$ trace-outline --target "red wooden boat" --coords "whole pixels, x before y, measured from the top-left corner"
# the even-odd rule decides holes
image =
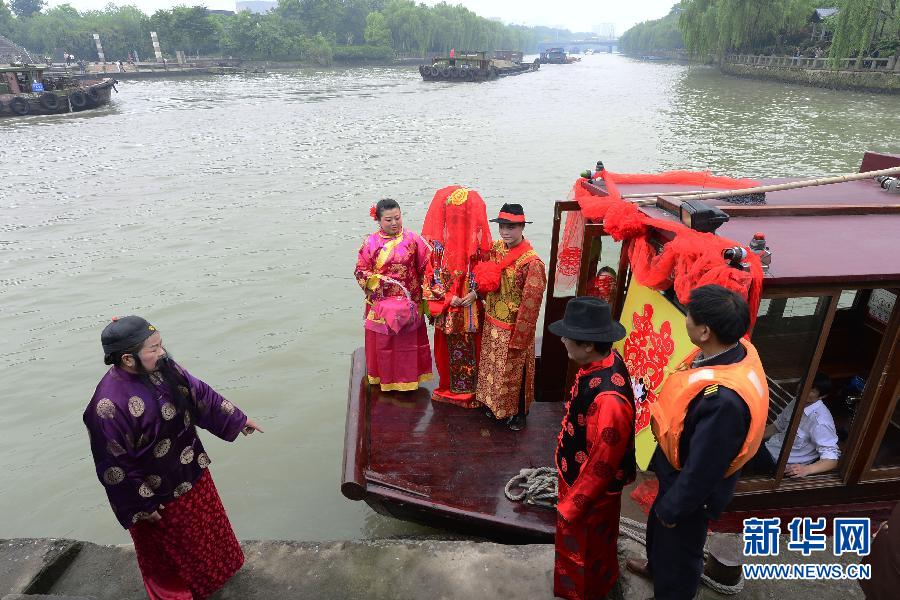
[[[709,200],[731,217],[716,233],[744,244],[762,230],[775,257],[764,278],[759,313],[751,337],[760,352],[768,376],[771,396],[770,422],[793,398],[805,397],[815,373],[823,370],[834,380],[836,392],[827,400],[841,438],[842,456],[837,470],[797,479],[783,476],[788,453],[783,451],[774,477],[743,475],[729,509],[713,527],[723,531],[738,531],[745,516],[780,516],[783,523],[795,516],[865,516],[884,519],[900,495],[900,310],[900,196],[888,193],[872,178],[840,184],[767,193],[766,204],[749,206]],[[558,340],[546,327],[562,316],[566,302],[575,295],[583,295],[604,261],[617,267],[617,292],[612,302],[615,314],[620,316],[632,275],[627,252],[607,235],[602,223],[585,223],[577,285],[569,292],[557,284],[563,215],[580,209],[578,202],[556,202],[548,277],[543,338],[538,340],[537,400],[529,415],[527,428],[516,433],[490,421],[478,410],[469,411],[430,401],[430,389],[408,394],[383,392],[366,384],[363,350],[353,353],[348,401],[342,493],[351,500],[363,500],[381,514],[505,542],[552,541],[556,512],[507,500],[503,490],[507,481],[525,467],[551,466],[563,409],[561,401],[575,372]],[[678,196],[658,196],[661,185],[618,185],[622,194],[651,193],[651,204],[640,209],[648,216],[677,222],[681,200]],[[869,152],[862,161],[860,172],[900,166],[900,156]],[[627,491],[623,496],[623,514],[637,516],[640,509]],[[654,229],[655,242],[661,249],[673,238],[668,232]],[[602,186],[584,182],[584,188],[598,197],[607,194]],[[792,440],[801,416],[795,410],[786,440]],[[667,184],[667,192],[691,189]],[[786,182],[764,178],[763,183]]]

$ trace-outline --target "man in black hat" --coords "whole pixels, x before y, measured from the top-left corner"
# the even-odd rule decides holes
[[[612,318],[609,304],[595,297],[576,297],[567,304],[563,320],[552,323],[548,329],[561,338],[570,359],[579,366],[559,436],[556,457],[559,489],[554,590],[555,596],[572,600],[606,597],[618,580],[617,542],[622,489],[634,480],[636,473],[634,432],[635,406],[630,376],[622,357],[612,349],[612,344],[625,336],[625,328]]]
[[[99,384],[83,416],[89,435],[96,471],[119,523],[131,533],[145,587],[150,598],[206,597],[224,584],[241,566],[244,559],[208,469],[211,462],[196,432],[198,426],[229,442],[242,433],[246,435],[262,430],[232,403],[170,359],[154,326],[139,316],[114,318],[100,334],[105,363],[111,366]]]
[[[474,273],[478,295],[484,298],[485,316],[476,390],[476,400],[488,408],[490,415],[498,419],[506,419],[511,429],[518,430],[525,426],[525,416],[534,398],[535,352],[534,345],[535,333],[546,284],[546,275],[543,263],[523,235],[526,222],[523,207],[518,204],[504,204],[497,218],[490,221],[498,223],[501,240],[494,242],[487,261],[476,266]]]

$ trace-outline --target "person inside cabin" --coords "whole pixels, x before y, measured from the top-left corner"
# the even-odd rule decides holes
[[[379,385],[382,391],[414,391],[423,382],[432,378],[432,358],[425,320],[419,308],[422,298],[422,288],[431,252],[426,242],[419,234],[403,228],[401,211],[398,202],[385,197],[369,210],[379,229],[368,236],[360,248],[355,271],[355,278],[365,294],[364,315],[366,367],[369,385]]]
[[[597,275],[588,282],[587,294],[601,299],[608,303],[612,303],[616,293],[616,271],[612,268],[608,266],[602,266],[599,270]]]
[[[630,384],[631,378],[622,357],[612,349],[612,344],[626,336],[625,328],[612,318],[610,305],[599,299],[585,296],[571,299],[566,306],[564,318],[551,324],[549,330],[560,337],[569,358],[579,366],[559,435],[555,458],[558,475],[558,491],[554,596],[571,600],[606,597],[619,579],[617,544],[622,489],[636,477],[635,440],[635,401]]]
[[[473,271],[475,265],[486,257],[493,244],[484,201],[476,191],[458,186],[449,186],[436,191],[426,216],[421,235],[432,247],[431,259],[426,275],[423,292],[434,326],[434,355],[439,377],[439,384],[432,394],[433,400],[451,403],[464,408],[476,408],[482,405],[475,400],[478,362],[480,355],[483,309],[482,303],[477,296]]]
[[[82,417],[88,431],[97,476],[104,488],[117,520],[131,535],[146,591],[150,598],[205,598],[220,588],[242,565],[245,558],[233,531],[209,471],[210,460],[197,434],[197,426],[228,442],[262,429],[238,408],[175,362],[163,346],[160,332],[142,317],[129,316],[112,320],[102,331],[101,338],[105,364],[112,366],[102,378]]]
[[[803,404],[803,412],[790,452],[784,474],[789,477],[801,477],[826,472],[836,468],[840,457],[839,441],[833,417],[823,400],[831,393],[832,385],[830,378],[825,373],[817,373],[810,390]],[[779,414],[773,423],[767,426],[765,432],[765,441],[746,470],[761,474],[774,474],[784,441],[797,402],[793,399]]]
[[[520,204],[504,204],[497,218],[490,221],[498,223],[501,240],[495,241],[486,261],[475,267],[475,276],[478,295],[484,299],[485,318],[475,400],[487,407],[487,415],[496,419],[505,419],[511,430],[518,431],[525,426],[527,412],[534,400],[535,352],[535,332],[546,283],[545,266],[523,234],[526,223],[524,209]]]
[[[651,427],[658,444],[650,463],[659,483],[659,492],[649,512],[647,527],[647,560],[628,559],[625,566],[632,572],[652,578],[655,598],[659,600],[689,600],[695,597],[704,567],[704,549],[709,521],[719,517],[732,498],[740,469],[757,451],[762,442],[768,412],[769,396],[766,378],[757,350],[744,336],[750,326],[750,311],[746,300],[735,292],[711,283],[692,290],[686,308],[685,324],[689,339],[697,347],[665,381],[658,399],[651,407]]]

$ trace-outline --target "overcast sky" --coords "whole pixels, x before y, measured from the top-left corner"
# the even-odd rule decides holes
[[[447,0],[451,4],[462,4],[477,14],[486,18],[498,17],[507,22],[530,25],[541,25],[566,28],[575,31],[591,31],[604,23],[614,23],[616,33],[620,34],[637,22],[658,18],[666,14],[677,0],[555,0],[551,1],[491,0]],[[117,0],[113,4],[132,4],[149,14],[160,8],[169,8],[180,4],[191,5],[200,4],[212,9],[222,9],[235,10],[235,0]],[[110,0],[69,0],[69,4],[80,10],[102,9]],[[49,0],[48,5],[55,6],[66,2],[58,0]],[[435,5],[438,0],[425,0],[426,4]]]

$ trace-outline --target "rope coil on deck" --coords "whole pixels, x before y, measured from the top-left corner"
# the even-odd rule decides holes
[[[506,484],[504,491],[506,497],[511,501],[523,501],[527,504],[532,504],[548,508],[554,508],[558,498],[558,486],[557,471],[555,467],[540,467],[538,468],[524,468]],[[646,547],[646,524],[634,520],[627,517],[620,517],[619,533],[624,536]],[[744,587],[744,581],[743,577],[734,585],[723,584],[713,579],[704,573],[701,577],[702,583],[717,592],[724,595],[734,595],[740,593]],[[514,493],[510,490],[517,486],[523,490],[519,493]],[[704,547],[704,560],[708,557],[709,551]]]
[[[557,469],[552,467],[540,467],[538,468],[524,468],[506,484],[504,491],[507,498],[512,501],[523,501],[527,504],[533,504],[554,509],[558,495]],[[524,491],[515,495],[510,489],[517,485]]]

